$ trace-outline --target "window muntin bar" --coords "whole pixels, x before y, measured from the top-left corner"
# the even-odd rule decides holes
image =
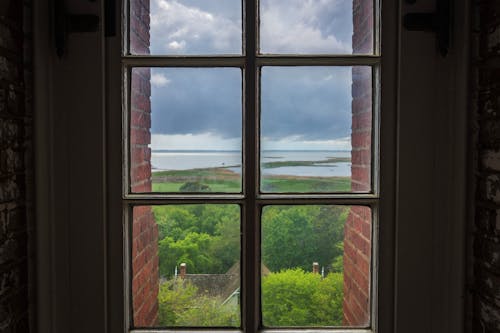
[[[208,197],[195,194],[188,196],[145,194],[129,194],[128,190],[124,191],[124,208],[134,205],[150,204],[219,203],[234,203],[243,205],[243,224],[250,227],[244,230],[251,231],[243,241],[242,245],[249,240],[247,254],[249,268],[247,272],[255,278],[254,286],[249,285],[243,289],[257,291],[259,263],[254,261],[259,255],[255,250],[259,244],[258,238],[251,239],[256,227],[260,222],[259,213],[249,219],[244,220],[248,213],[259,212],[261,207],[271,204],[350,204],[370,205],[376,214],[378,203],[378,196],[370,194],[362,195],[321,195],[313,194],[309,195],[295,194],[277,195],[265,194],[249,196],[253,191],[247,188],[243,195],[216,195]],[[337,55],[331,54],[319,55],[259,55],[251,52],[243,56],[233,55],[209,56],[155,56],[141,55],[133,56],[125,55],[121,60],[127,70],[135,66],[150,67],[237,67],[246,71],[255,70],[255,75],[258,76],[257,68],[261,66],[363,66],[378,65],[382,59],[378,56],[366,55]],[[258,136],[245,135],[244,156],[252,156],[245,166],[250,165],[254,170],[246,169],[247,174],[258,174],[257,161],[249,152],[253,150],[251,146],[259,147]],[[254,301],[253,305],[254,311],[248,318],[253,318],[243,329],[260,326],[259,303]],[[250,0],[244,5],[246,13],[258,12],[256,1]],[[372,144],[375,151],[377,144],[377,138],[378,120],[373,120],[374,131]],[[252,106],[252,110],[258,110],[259,103],[245,102],[245,122],[248,118],[248,105]],[[256,23],[248,16],[243,26],[257,29]],[[258,112],[252,115],[256,123],[249,133],[258,133]],[[258,97],[259,84],[256,79],[252,89]],[[378,119],[378,104],[374,103],[374,119]],[[374,163],[375,168],[372,173],[376,182],[378,169]],[[277,329],[272,332],[290,332],[295,330]],[[245,40],[244,47],[249,51],[249,41]],[[243,322],[249,309],[243,309]],[[349,330],[349,332],[368,332],[364,330]],[[314,330],[307,331],[325,332],[325,329]],[[374,185],[374,191],[378,194],[378,186]],[[232,331],[225,329],[213,329],[217,331]],[[253,303],[250,299],[243,307]],[[258,49],[256,37],[253,44]],[[345,331],[336,327],[335,332]],[[254,140],[249,146],[247,139]],[[256,301],[259,296],[252,296]],[[374,93],[374,99],[379,97]],[[245,187],[249,183],[244,181]],[[378,161],[375,155],[373,160]],[[147,332],[146,329],[139,332]],[[251,79],[252,75],[246,77]],[[245,87],[244,93],[248,91]],[[170,330],[161,330],[166,332]]]

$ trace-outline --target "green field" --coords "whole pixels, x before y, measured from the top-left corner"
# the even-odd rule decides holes
[[[208,168],[200,169],[164,171],[154,172],[152,180],[153,184],[153,192],[166,192],[170,193],[181,192],[201,192],[224,193],[237,193],[241,192],[241,182],[240,175],[226,168]],[[262,192],[293,193],[316,192],[347,192],[351,190],[351,181],[349,177],[317,177],[295,176],[286,176],[275,175],[263,177],[261,186]],[[266,163],[266,168],[273,168],[285,166],[310,166],[318,162],[302,161],[288,161],[286,162],[272,162]],[[333,158],[322,162],[324,163],[345,162],[350,160],[348,159],[340,158]]]

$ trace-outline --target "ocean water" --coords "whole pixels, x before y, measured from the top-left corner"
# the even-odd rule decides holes
[[[151,156],[153,171],[174,170],[183,170],[218,167],[226,167],[231,170],[236,172],[241,173],[241,153],[237,151],[153,151]],[[261,173],[265,175],[315,176],[319,176],[330,177],[334,176],[351,177],[351,162],[339,162],[337,163],[319,163],[312,166],[286,166],[274,168],[262,168]],[[325,161],[332,157],[350,157],[350,151],[263,151],[261,157],[261,163],[283,161]]]

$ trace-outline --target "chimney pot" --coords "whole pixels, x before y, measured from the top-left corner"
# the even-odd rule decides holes
[[[319,274],[319,263],[317,262],[313,262],[313,273],[315,274]]]
[[[180,276],[183,280],[185,278],[187,271],[187,267],[186,263],[181,263],[180,266]]]

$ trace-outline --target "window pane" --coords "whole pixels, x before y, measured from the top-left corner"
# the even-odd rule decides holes
[[[352,326],[364,327],[369,325],[370,315],[371,220],[371,212],[370,207],[329,205],[265,206],[262,213],[262,308],[263,324],[268,327],[302,327],[345,326],[345,323],[356,323]]]
[[[368,192],[371,188],[372,100],[372,84],[371,67],[263,67],[261,71],[262,90],[261,95],[261,192],[315,193],[320,192]]]
[[[132,296],[134,327],[143,327],[152,322],[156,323],[155,327],[177,327],[181,326],[198,327],[238,327],[240,323],[240,211],[239,205],[201,205],[135,206],[133,210],[132,229],[132,251],[131,255],[132,269]]]
[[[130,9],[130,54],[180,55],[238,54],[242,54],[242,16],[241,1],[235,0],[131,0]]]
[[[136,193],[147,192],[241,192],[241,139],[242,123],[241,70],[236,68],[134,68],[132,71],[130,131],[130,155],[131,191]]]
[[[373,0],[260,0],[260,49],[262,53],[287,54],[371,54],[373,50]]]

